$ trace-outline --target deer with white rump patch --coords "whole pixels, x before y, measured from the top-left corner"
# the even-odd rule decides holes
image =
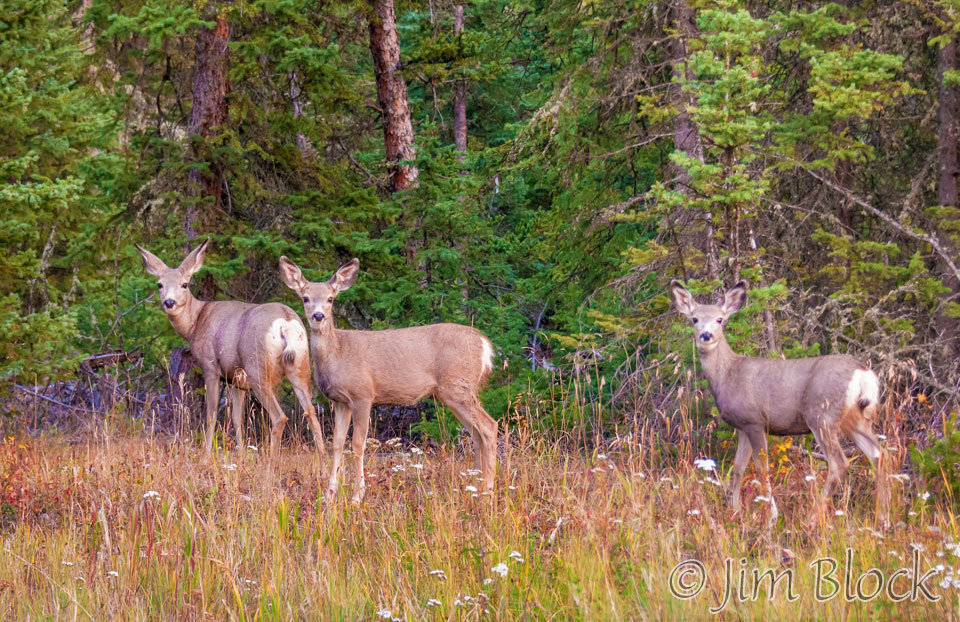
[[[298,315],[287,306],[279,303],[253,304],[237,301],[203,301],[195,298],[189,290],[190,279],[202,266],[209,238],[189,253],[178,268],[170,268],[149,251],[137,245],[146,270],[157,278],[161,304],[176,332],[189,342],[192,354],[199,362],[204,375],[206,416],[205,457],[212,454],[213,432],[219,401],[221,378],[227,380],[238,449],[243,447],[243,409],[247,391],[251,388],[269,414],[271,421],[271,458],[277,458],[282,432],[287,419],[275,395],[276,386],[285,378],[289,380],[310,424],[322,467],[324,458],[322,431],[311,400],[309,349],[306,331]]]
[[[787,360],[752,357],[733,353],[723,333],[728,318],[746,302],[747,285],[743,280],[727,291],[720,306],[699,304],[682,284],[674,280],[671,284],[672,298],[678,311],[692,321],[703,371],[723,420],[737,430],[739,441],[729,485],[729,501],[734,510],[739,509],[741,480],[752,451],[755,467],[768,491],[771,508],[771,524],[778,514],[767,475],[767,434],[782,436],[812,433],[827,459],[828,471],[821,502],[826,505],[848,468],[847,460],[840,443],[841,434],[853,441],[875,467],[878,516],[885,523],[887,498],[885,476],[882,470],[887,455],[872,432],[871,421],[879,406],[879,382],[876,374],[854,358],[844,355],[829,355]]]
[[[280,268],[283,281],[301,297],[308,322],[316,385],[330,401],[335,418],[332,467],[327,494],[331,499],[338,487],[338,477],[348,425],[353,417],[353,447],[356,458],[353,503],[359,503],[364,493],[363,457],[372,404],[408,405],[428,396],[435,397],[452,410],[457,419],[469,430],[473,439],[476,463],[481,471],[486,491],[493,490],[496,464],[497,423],[483,408],[477,393],[492,369],[493,348],[490,341],[479,331],[471,327],[447,323],[379,331],[337,330],[334,324],[332,309],[334,298],[357,281],[360,260],[354,259],[344,265],[326,282],[307,282],[298,266],[284,256],[280,258]]]

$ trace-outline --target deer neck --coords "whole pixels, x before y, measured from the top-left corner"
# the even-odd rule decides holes
[[[192,344],[201,311],[209,302],[200,300],[190,295],[184,305],[182,310],[176,316],[169,316],[172,325],[174,329],[179,335]]]
[[[713,349],[707,352],[700,352],[701,364],[702,369],[711,387],[717,386],[723,379],[739,355],[733,352],[725,338],[721,338]]]
[[[325,322],[318,327],[311,325],[310,332],[310,340],[312,353],[315,364],[322,368],[327,368],[329,362],[338,356],[340,348],[340,344],[339,333],[335,327],[333,318],[331,317],[329,322]]]

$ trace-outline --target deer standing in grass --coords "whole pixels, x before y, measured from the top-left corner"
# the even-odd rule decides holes
[[[310,424],[322,467],[324,458],[322,431],[311,400],[309,349],[306,331],[298,315],[289,307],[280,303],[254,304],[237,301],[203,301],[195,298],[189,290],[190,279],[202,266],[209,239],[190,252],[178,268],[170,268],[149,251],[137,245],[146,270],[157,278],[161,303],[175,331],[190,343],[191,351],[203,370],[205,389],[206,427],[204,454],[208,458],[212,455],[213,432],[219,401],[221,377],[227,380],[238,449],[243,447],[243,410],[247,391],[252,389],[271,417],[271,458],[275,459],[279,451],[282,432],[287,419],[275,395],[276,386],[285,378],[289,380]]]
[[[830,355],[787,360],[752,357],[733,353],[723,333],[728,318],[746,302],[747,285],[743,280],[727,291],[720,306],[699,304],[682,284],[674,280],[671,284],[672,297],[678,311],[692,321],[703,370],[722,419],[737,430],[739,441],[729,485],[729,502],[734,511],[739,509],[741,480],[752,451],[755,467],[768,491],[771,507],[771,525],[778,514],[767,475],[767,434],[782,436],[812,433],[827,459],[828,473],[822,493],[822,505],[826,505],[849,467],[840,443],[840,435],[851,438],[875,468],[878,516],[885,523],[887,503],[885,477],[881,468],[886,460],[885,452],[872,432],[871,421],[878,408],[879,382],[876,374],[854,358],[844,355]]]
[[[334,298],[357,281],[359,261],[354,259],[344,265],[326,282],[308,282],[299,267],[285,257],[280,258],[280,268],[283,281],[301,297],[308,322],[316,385],[330,401],[335,418],[332,467],[327,494],[329,499],[336,495],[338,476],[349,422],[353,418],[353,447],[356,458],[353,503],[359,503],[364,493],[363,459],[371,408],[375,404],[405,405],[414,403],[427,396],[433,396],[451,409],[457,418],[470,432],[474,443],[475,459],[481,472],[486,490],[493,490],[496,464],[497,423],[483,408],[477,393],[492,369],[493,348],[490,341],[479,331],[471,327],[447,323],[379,331],[337,330],[334,323],[332,309]]]

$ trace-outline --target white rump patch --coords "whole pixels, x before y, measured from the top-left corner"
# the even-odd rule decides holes
[[[493,368],[493,360],[494,354],[491,342],[485,337],[481,337],[482,347],[481,361],[482,367],[482,373],[486,374],[491,372]]]
[[[298,352],[307,348],[308,344],[305,330],[299,320],[288,320],[281,318],[277,318],[272,323],[267,335],[268,342],[277,347],[279,351],[291,351]]]
[[[861,399],[868,400],[870,404],[877,405],[879,401],[879,383],[876,374],[871,370],[858,370],[854,371],[847,389],[844,401],[844,406],[845,410],[855,407],[859,408],[858,403]]]

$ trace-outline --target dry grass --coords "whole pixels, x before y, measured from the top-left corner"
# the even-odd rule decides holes
[[[826,467],[803,457],[796,447],[779,446],[776,492],[783,518],[771,534],[764,528],[766,505],[755,501],[756,489],[745,486],[745,513],[731,517],[717,486],[680,451],[669,456],[650,442],[615,442],[606,456],[570,450],[570,444],[516,434],[501,455],[496,495],[476,496],[477,475],[459,452],[431,451],[425,454],[381,448],[369,459],[367,497],[361,508],[348,505],[349,485],[329,509],[320,502],[316,460],[308,446],[285,447],[280,464],[272,469],[265,458],[248,449],[219,454],[213,465],[202,464],[196,446],[130,432],[113,432],[101,438],[72,443],[57,437],[35,439],[7,436],[0,447],[0,489],[2,493],[0,572],[0,619],[373,620],[389,611],[392,619],[512,620],[517,619],[647,620],[707,618],[722,599],[725,558],[733,558],[734,575],[745,569],[793,569],[795,602],[788,601],[783,583],[771,602],[766,583],[756,599],[740,602],[735,593],[719,619],[958,619],[958,589],[941,587],[943,573],[925,583],[940,600],[850,602],[841,594],[825,602],[816,601],[813,559],[832,556],[842,563],[835,576],[842,579],[845,549],[852,548],[854,577],[874,566],[889,577],[898,568],[911,566],[911,550],[920,547],[920,574],[937,565],[958,566],[956,523],[934,498],[918,500],[909,485],[893,481],[896,527],[882,534],[874,531],[872,474],[860,462],[853,466],[834,511],[817,525],[808,520]],[[685,559],[701,560],[709,580],[698,597],[682,602],[667,589],[671,569]],[[894,589],[907,590],[911,581],[901,576]]]

